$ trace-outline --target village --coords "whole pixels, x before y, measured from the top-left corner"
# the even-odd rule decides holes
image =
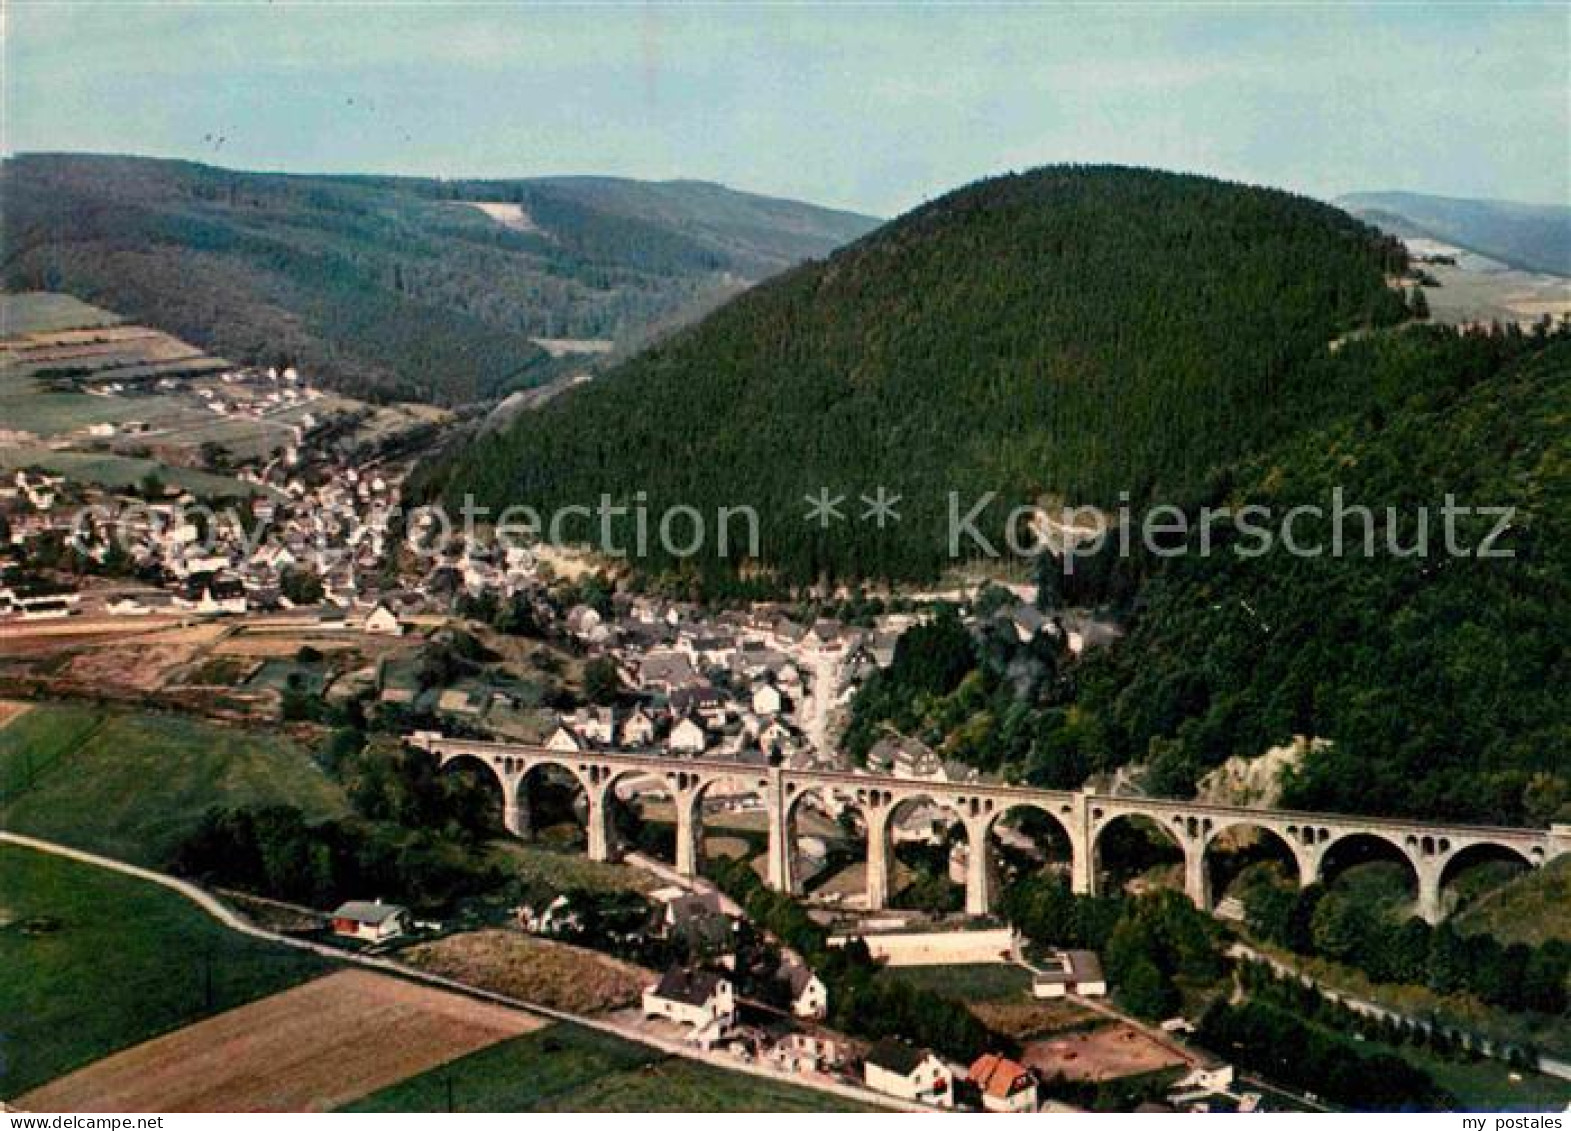
[[[155,477],[117,489],[36,468],[16,468],[0,490],[5,547],[0,585],[0,619],[15,647],[0,673],[11,686],[42,694],[123,693],[127,699],[253,721],[299,719],[302,702],[368,702],[393,723],[422,719],[450,733],[536,742],[555,752],[635,748],[672,758],[882,773],[931,782],[976,780],[978,772],[892,734],[854,768],[838,740],[850,701],[866,678],[890,664],[901,633],[931,615],[926,603],[892,602],[846,621],[777,604],[712,609],[682,600],[622,593],[571,553],[502,544],[489,530],[452,540],[433,563],[405,552],[403,481],[412,459],[350,460],[308,413],[292,423],[292,441],[273,456],[224,465],[247,494],[210,499]],[[1165,1030],[1139,1026],[1111,1011],[1097,954],[1076,949],[1032,955],[1008,928],[969,929],[962,916],[892,911],[870,927],[859,915],[855,882],[838,884],[837,823],[849,818],[831,799],[806,818],[812,829],[799,844],[816,914],[836,931],[836,945],[870,946],[877,961],[899,968],[1017,971],[1019,1004],[1094,1000],[1096,1009],[1034,1060],[987,1049],[967,1064],[893,1035],[869,1041],[827,1028],[829,987],[800,956],[749,922],[743,909],[712,882],[680,876],[632,840],[622,855],[659,882],[643,893],[646,912],[624,939],[584,929],[594,899],[577,889],[515,908],[509,928],[579,949],[648,950],[677,959],[606,1019],[633,1032],[679,1042],[700,1056],[765,1067],[795,1079],[830,1081],[910,1104],[1019,1112],[1064,1105],[1040,1089],[1047,1074],[1098,1081],[1121,1072],[1166,1071],[1165,1099],[1187,1110],[1253,1110],[1259,1093],[1233,1093],[1231,1069],[1184,1047],[1178,1018]],[[442,924],[420,921],[392,893],[305,915],[309,932],[391,955],[448,934]],[[521,632],[572,657],[577,695],[542,693],[528,664],[469,665],[433,677],[428,656],[478,627],[498,637]],[[220,373],[204,398],[214,416],[261,414],[310,403],[321,395],[293,369]],[[985,614],[1025,643],[1047,633],[1075,652],[1107,642],[1117,630],[1084,615],[1043,616],[1023,591]],[[946,814],[919,806],[901,816],[895,839],[951,855],[947,870],[964,878],[964,846],[946,847]],[[756,800],[741,792],[706,799],[731,844],[746,843]],[[643,822],[658,823],[667,800],[658,781],[630,781],[618,799]],[[147,429],[135,420],[113,427],[139,437]],[[92,663],[94,655],[148,660],[128,663]],[[767,953],[768,979],[750,967]],[[60,664],[51,644],[72,654]]]
[[[616,560],[475,524],[452,529],[416,505],[409,478],[446,423],[432,415],[344,402],[292,366],[240,367],[202,358],[175,376],[124,365],[69,378],[73,429],[18,436],[0,487],[0,700],[43,720],[84,710],[116,727],[173,726],[192,749],[240,734],[258,750],[285,745],[313,766],[267,796],[294,807],[297,787],[324,773],[360,823],[263,830],[276,814],[191,810],[159,864],[195,879],[276,939],[543,1009],[691,1059],[880,1104],[999,1112],[1092,1109],[1216,1112],[1319,1109],[1320,1099],[1233,1065],[1197,1039],[1204,1011],[1230,984],[1216,923],[1247,918],[1240,896],[1224,891],[1200,910],[1161,901],[1190,882],[1154,828],[1107,853],[1109,899],[1098,901],[1071,872],[1071,853],[1056,824],[1019,811],[970,838],[952,804],[917,796],[893,807],[877,863],[856,783],[863,778],[948,788],[1021,784],[887,723],[851,738],[859,697],[893,668],[903,637],[936,624],[1024,672],[1057,670],[1115,645],[1123,629],[1110,615],[1043,600],[1037,583],[973,578],[936,592],[824,592],[787,601],[701,601],[681,583],[635,578]],[[811,791],[786,817],[786,884],[770,874],[768,816],[755,784],[761,771],[846,775],[846,785]],[[553,757],[505,782],[470,758],[440,769],[421,736],[521,745]],[[603,834],[573,757],[628,754],[670,771],[619,774],[606,792]],[[251,855],[335,859],[326,878],[238,873],[232,861]],[[1141,796],[1142,784],[1120,771],[1073,782],[1089,796]],[[684,802],[672,778],[696,765],[736,768]],[[101,350],[103,343],[49,340],[18,364],[36,379],[55,351]],[[1032,926],[1030,905],[972,903],[979,888],[1058,906]],[[1199,955],[1175,960],[1167,934],[1203,936]],[[1102,951],[1145,914],[1134,950]],[[41,772],[23,744],[23,796]],[[344,854],[388,858],[376,867],[336,861]],[[146,340],[130,327],[113,347]],[[1238,859],[1260,866],[1247,841]]]

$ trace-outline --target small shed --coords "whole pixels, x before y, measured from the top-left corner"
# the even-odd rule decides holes
[[[332,913],[332,927],[335,934],[370,942],[378,942],[397,937],[406,931],[409,919],[407,909],[399,905],[377,901],[347,901]]]

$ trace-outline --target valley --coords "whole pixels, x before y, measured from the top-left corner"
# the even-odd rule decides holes
[[[40,1108],[161,1103],[269,1108],[599,1110],[695,1105],[809,1110],[969,1103],[991,1057],[1022,1065],[1042,1109],[1292,1110],[1563,1106],[1571,940],[1559,911],[1571,816],[1563,730],[1567,351],[1554,295],[1414,237],[1404,245],[1303,198],[1169,174],[1061,167],[960,189],[820,262],[793,268],[754,245],[751,262],[785,271],[647,351],[586,322],[527,335],[554,370],[452,409],[402,377],[362,400],[284,339],[238,363],[68,293],[18,292],[0,306],[7,552],[0,658],[0,827],[63,852],[99,853],[110,874],[6,844],[0,940],[29,971],[8,1005],[66,1024],[55,985],[83,960],[89,902],[125,903],[146,935],[103,972],[128,1023],[43,1040],[0,1083],[6,1102]],[[1147,504],[1304,506],[1337,489],[1418,506],[1442,489],[1513,505],[1505,559],[1267,554],[1115,552],[1120,486],[1133,475]],[[645,490],[651,526],[681,503],[756,506],[761,550],[733,560],[659,550],[628,558],[589,536],[513,535],[498,515],[511,501],[598,516]],[[943,553],[941,491],[953,483],[1043,504],[1049,552],[1014,562]],[[558,198],[340,177],[336,186],[464,207],[509,234],[562,233]],[[287,1073],[201,1067],[259,1026],[286,1036],[316,1016]],[[909,1096],[876,1082],[911,1049],[945,1066],[945,1089]],[[644,190],[598,182],[567,187],[603,208]],[[338,1023],[369,1013],[385,1020],[387,1050]],[[467,492],[493,506],[480,522],[450,523]],[[224,928],[179,903],[179,892],[223,906]],[[168,908],[119,867],[162,876]],[[1065,268],[1089,288],[1079,296],[1039,281]],[[1376,543],[1409,522],[1395,512],[1369,519]],[[1131,237],[1119,217],[1149,209],[1153,226]],[[1214,262],[1178,255],[1205,234]],[[1009,536],[986,517],[973,542]]]

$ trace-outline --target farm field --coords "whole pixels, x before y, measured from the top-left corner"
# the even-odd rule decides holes
[[[0,1096],[10,1100],[97,1059],[201,1018],[292,986],[330,968],[325,960],[228,931],[178,894],[147,882],[22,848],[0,844],[0,1017],[6,1018],[5,1058],[0,1063]]]
[[[0,657],[18,661],[31,675],[64,680],[92,693],[113,690],[148,692],[163,688],[173,673],[187,665],[226,630],[219,624],[182,625],[154,616],[131,618],[76,618],[60,621],[11,624],[0,648]]]
[[[71,328],[111,326],[120,323],[119,316],[86,303],[68,294],[48,292],[22,292],[0,295],[0,337],[28,334],[52,333]]]
[[[10,830],[58,841],[144,866],[162,867],[171,851],[211,806],[276,802],[296,805],[311,816],[326,817],[347,811],[342,795],[300,747],[282,736],[232,729],[186,717],[117,713],[70,705],[40,704],[0,730],[0,823]]]
[[[570,1024],[558,1023],[536,1032],[489,1048],[361,1099],[346,1110],[370,1112],[438,1112],[448,1110],[482,1112],[569,1111],[587,1112],[694,1111],[869,1111],[839,1097],[675,1057],[619,1038]]]
[[[63,451],[31,446],[0,445],[0,472],[37,468],[51,474],[63,475],[75,482],[94,484],[112,490],[132,488],[140,485],[150,476],[204,498],[245,498],[257,493],[259,488],[236,479],[189,468],[173,467],[155,460],[91,451]]]
[[[538,1029],[543,1022],[526,1013],[368,971],[345,970],[223,1013],[119,1053],[23,1096],[20,1105],[38,1111],[295,1111],[328,1110],[496,1042]]]
[[[1433,318],[1444,323],[1503,321],[1533,321],[1545,314],[1560,316],[1571,310],[1571,282],[1555,276],[1511,268],[1486,257],[1431,240],[1408,240],[1409,244],[1429,253],[1451,254],[1459,259],[1456,265],[1427,263],[1422,266],[1441,283],[1438,287],[1425,287],[1425,293]]]
[[[415,967],[505,995],[576,1014],[594,1014],[638,1004],[643,989],[655,981],[655,975],[643,968],[586,950],[508,930],[493,929],[454,935],[403,951],[399,959]]]

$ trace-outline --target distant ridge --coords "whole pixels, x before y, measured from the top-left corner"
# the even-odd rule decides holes
[[[1399,191],[1356,192],[1338,198],[1334,203],[1400,237],[1430,237],[1522,269],[1571,277],[1571,207],[1449,197]]]
[[[292,360],[326,382],[360,397],[418,399],[450,404],[495,398],[591,363],[580,355],[554,359],[530,339],[610,339],[625,351],[698,315],[747,286],[809,257],[821,256],[875,226],[876,219],[694,182],[647,182],[594,176],[480,180],[249,173],[188,162],[125,156],[23,153],[0,165],[5,288],[70,292],[242,362]]]

